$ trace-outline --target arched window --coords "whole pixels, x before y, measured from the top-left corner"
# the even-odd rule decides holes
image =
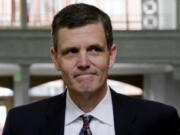
[[[118,93],[130,96],[142,96],[143,92],[144,91],[140,88],[127,83],[122,82],[108,79],[108,82],[107,82],[110,87]]]
[[[64,85],[63,80],[55,80],[57,81],[53,81],[39,85],[34,87],[29,90],[29,95],[32,96],[37,96],[41,97],[46,96],[54,96],[59,94],[63,92],[64,92],[65,88],[64,90]],[[126,83],[118,81],[108,79],[107,84],[108,82],[108,85],[118,93],[124,94],[130,96],[141,96],[142,94],[142,89]]]
[[[1,97],[6,96],[13,96],[14,94],[13,90],[9,89],[10,88],[0,87],[0,95]]]
[[[53,81],[42,84],[34,87],[29,90],[29,95],[32,96],[38,96],[40,97],[43,96],[41,97],[46,96],[44,97],[49,96],[54,96],[59,94],[63,92],[64,90],[64,84],[62,80],[55,80],[57,81]]]

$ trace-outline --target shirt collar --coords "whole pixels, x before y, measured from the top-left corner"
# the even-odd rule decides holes
[[[78,118],[79,118],[79,116],[84,114],[84,113],[72,100],[69,94],[68,90],[67,89],[66,104],[66,110],[65,121],[65,125],[69,125],[70,123],[74,121]]]
[[[111,95],[109,87],[108,88],[107,92],[105,96],[100,102],[92,111],[87,113],[86,115],[91,115],[96,119],[102,122],[111,126],[113,126],[114,122],[113,117],[113,111],[112,104]],[[67,125],[78,119],[80,115],[86,114],[72,101],[72,100],[70,96],[68,91],[67,90],[66,107],[66,113],[65,118],[66,116],[65,125]],[[105,112],[107,113],[104,113]]]
[[[109,86],[107,92],[105,96],[95,108],[90,112],[88,113],[91,115],[102,122],[107,124],[111,126],[113,126],[114,122],[113,115],[113,110],[112,105],[111,94],[109,88]]]

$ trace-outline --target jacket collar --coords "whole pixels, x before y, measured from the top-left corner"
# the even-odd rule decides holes
[[[132,122],[134,121],[135,117],[134,112],[131,111],[134,110],[134,104],[130,99],[129,97],[119,94],[118,94],[111,89],[112,100],[113,108],[114,117],[115,133],[117,135],[130,135],[130,131],[131,132],[133,127],[131,126],[133,126]]]
[[[49,134],[58,135],[64,135],[65,114],[66,98],[66,92],[64,92],[64,93],[51,99],[50,102],[47,103],[45,107],[47,107],[44,109],[49,109],[45,111],[45,119],[42,120],[42,124],[39,130],[39,135],[51,135]],[[135,119],[135,113],[131,111],[135,109],[134,105],[130,99],[124,95],[118,94],[111,89],[110,89],[112,97],[113,111],[114,118],[115,132],[116,135],[122,134],[123,135],[130,135],[130,133],[132,130],[132,123]]]
[[[42,123],[41,128],[39,130],[39,134],[42,135],[64,135],[64,129],[65,115],[66,93],[65,91],[64,93],[55,97],[51,98],[45,106],[45,114],[44,112],[45,117],[43,119],[41,123]]]

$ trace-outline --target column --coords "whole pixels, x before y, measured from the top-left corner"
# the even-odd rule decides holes
[[[176,0],[176,8],[177,12],[176,10],[177,22],[177,28],[179,31],[180,27],[180,13],[179,15],[180,11],[180,0]]]
[[[174,71],[170,73],[162,73],[146,74],[144,77],[144,93],[143,95],[145,99],[153,100],[156,101],[170,105],[174,107],[178,110],[179,114],[180,114],[180,94],[180,82],[179,84],[180,76],[180,68],[179,70],[175,68],[175,71]]]
[[[21,0],[21,8],[22,6],[21,11],[21,25],[22,29],[27,29],[27,19],[28,21],[27,17],[28,19],[27,8],[27,0]]]
[[[166,102],[166,94],[167,90],[165,89],[167,89],[166,85],[167,85],[166,77],[166,73],[151,73],[153,74],[148,74],[144,75],[144,90],[143,97],[146,99],[158,101],[164,103]]]
[[[14,77],[14,92],[15,90],[14,99],[14,105],[17,106],[21,105],[26,104],[29,102],[28,90],[30,85],[30,64],[22,64],[20,65],[20,69],[19,73],[15,74]]]

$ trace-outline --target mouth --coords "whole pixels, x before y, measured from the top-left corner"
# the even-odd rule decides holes
[[[92,73],[82,73],[76,74],[75,73],[74,78],[79,78],[80,77],[85,79],[86,78],[92,77],[93,76],[98,74],[94,72],[90,72]]]

